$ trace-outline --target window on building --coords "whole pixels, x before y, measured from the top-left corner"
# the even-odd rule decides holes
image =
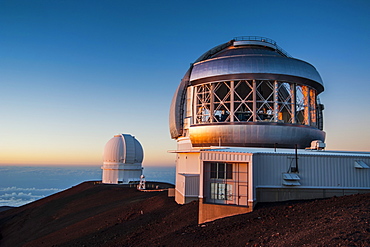
[[[227,204],[241,205],[248,206],[248,163],[237,163],[215,162],[204,162],[203,176],[203,197],[207,203]]]
[[[228,163],[211,163],[211,167],[210,176],[211,179],[232,179],[232,164]]]
[[[222,200],[232,200],[232,185],[228,184],[220,183],[211,183],[211,199]]]

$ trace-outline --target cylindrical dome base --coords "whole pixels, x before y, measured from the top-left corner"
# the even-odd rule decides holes
[[[141,174],[142,176],[142,167],[140,163],[136,164],[131,164],[113,163],[107,162],[100,168],[103,170],[102,179],[102,183],[115,184],[127,184],[131,182],[138,182],[140,179]]]
[[[192,125],[189,129],[191,142],[194,147],[225,146],[258,147],[270,147],[293,148],[297,145],[298,148],[303,148],[310,147],[312,140],[320,140],[324,142],[325,138],[325,132],[313,127],[301,125],[272,123],[237,123],[229,124]]]

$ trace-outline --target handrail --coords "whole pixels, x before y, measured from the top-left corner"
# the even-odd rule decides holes
[[[235,37],[234,40],[237,41],[246,41],[250,40],[255,41],[260,41],[268,43],[275,45],[276,45],[276,42],[273,40],[265,37],[255,36],[238,36],[240,37]]]
[[[277,45],[275,41],[269,38],[257,36],[239,36],[234,38],[234,41],[258,41],[268,43],[273,45],[276,47],[276,51],[282,55],[288,57],[293,57],[290,55],[284,50],[279,46]]]

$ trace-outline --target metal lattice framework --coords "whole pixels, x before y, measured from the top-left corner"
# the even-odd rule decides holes
[[[272,122],[296,124],[307,125],[317,127],[316,107],[317,103],[317,91],[311,87],[294,83],[265,80],[239,80],[237,81],[224,81],[201,84],[193,87],[195,95],[194,99],[193,110],[196,113],[193,124],[219,123],[223,122]]]

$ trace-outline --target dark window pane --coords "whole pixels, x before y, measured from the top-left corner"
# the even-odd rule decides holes
[[[232,179],[232,164],[226,164],[226,179]]]
[[[217,178],[217,163],[211,163],[210,166],[211,171],[210,172],[210,178]]]
[[[225,177],[225,164],[223,163],[218,163],[218,178],[220,179],[224,179]]]

